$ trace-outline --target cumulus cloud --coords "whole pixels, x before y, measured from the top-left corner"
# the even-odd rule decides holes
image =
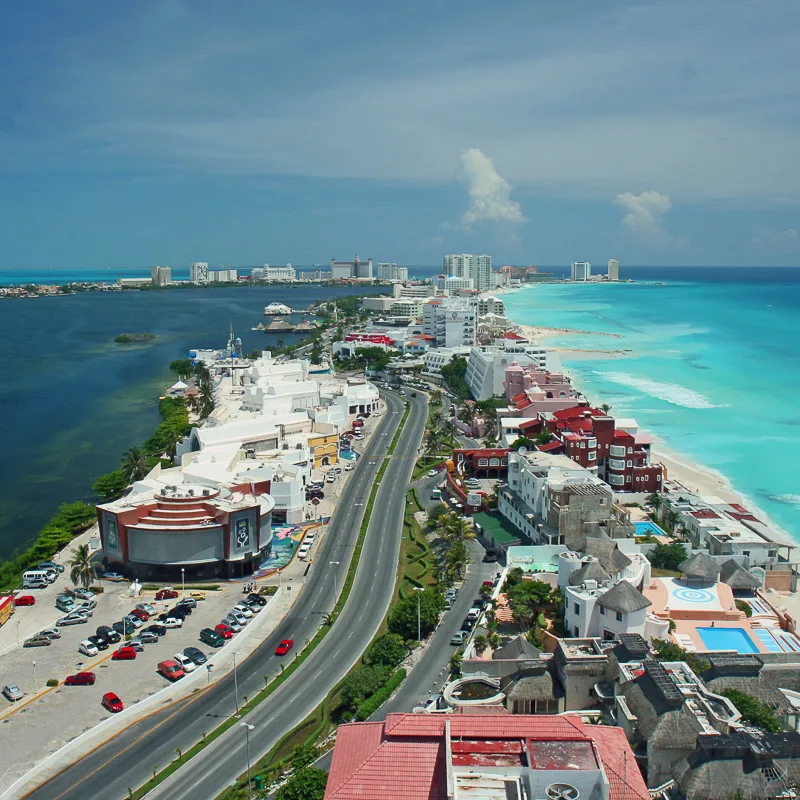
[[[638,195],[627,192],[618,194],[613,203],[627,211],[622,221],[622,227],[645,244],[655,245],[662,244],[670,239],[670,235],[664,227],[664,219],[672,207],[669,196],[654,190],[647,190]]]
[[[754,237],[750,241],[751,244],[767,249],[772,250],[790,251],[800,249],[800,236],[796,229],[788,229],[779,231],[775,230],[763,229]]]
[[[469,148],[461,154],[462,167],[457,178],[468,188],[470,205],[460,219],[461,227],[469,229],[479,222],[496,222],[518,224],[527,221],[523,214],[520,204],[510,198],[512,186],[497,173],[492,161],[479,148]]]

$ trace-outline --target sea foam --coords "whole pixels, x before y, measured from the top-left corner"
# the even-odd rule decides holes
[[[627,386],[652,397],[663,400],[674,405],[698,409],[708,409],[721,407],[714,404],[705,396],[695,391],[678,384],[665,383],[636,377],[623,372],[597,372],[598,375],[612,382]]]

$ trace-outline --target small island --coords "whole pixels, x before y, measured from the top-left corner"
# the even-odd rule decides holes
[[[156,333],[124,333],[114,337],[114,342],[120,344],[139,344],[151,342],[158,338]]]

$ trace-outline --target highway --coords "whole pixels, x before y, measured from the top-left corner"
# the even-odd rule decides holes
[[[249,734],[252,763],[268,752],[281,737],[301,722],[354,665],[382,623],[394,590],[406,491],[427,418],[427,397],[409,398],[411,412],[378,490],[351,595],[333,627],[309,658],[265,701],[244,718],[255,729]],[[121,800],[152,777],[154,765],[161,769],[175,758],[176,748],[185,751],[235,711],[233,675],[228,675],[207,691],[187,699],[132,726],[28,795],[35,800],[83,800],[86,796]],[[276,676],[284,658],[274,656],[278,641],[290,637],[298,643],[297,652],[318,631],[322,615],[334,606],[334,584],[341,591],[371,489],[385,454],[405,410],[402,398],[387,392],[387,410],[349,480],[309,573],[310,578],[289,614],[255,652],[238,667],[239,697],[254,697],[264,685],[264,675]],[[245,730],[236,724],[197,756],[148,794],[148,798],[184,799],[216,796],[246,770]]]

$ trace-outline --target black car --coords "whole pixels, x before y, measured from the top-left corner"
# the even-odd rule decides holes
[[[263,607],[267,604],[268,600],[260,595],[252,593],[247,596],[246,601],[248,604],[255,603]]]
[[[192,613],[192,609],[188,606],[176,605],[171,609],[167,612],[166,616],[176,618],[184,619]]]
[[[486,552],[483,557],[482,561],[485,563],[489,563],[496,562],[497,558],[496,554],[490,552]]]
[[[190,597],[186,597],[178,601],[177,605],[193,609],[197,607],[197,602],[194,598]]]
[[[117,621],[112,624],[113,630],[120,636],[126,635],[128,634],[132,635],[136,632],[136,628],[130,623],[127,623],[123,621]]]
[[[461,630],[467,632],[471,631],[474,626],[474,621],[469,619],[465,619],[461,625]]]
[[[163,636],[167,633],[167,629],[165,626],[157,624],[153,624],[143,628],[142,633],[147,632],[156,634],[158,636]]]
[[[114,629],[108,626],[99,626],[96,631],[97,636],[106,640],[110,644],[115,644],[121,641],[121,634]]]
[[[109,648],[110,643],[104,636],[96,635],[89,635],[88,639],[99,651],[103,651]]]
[[[183,650],[184,655],[196,664],[201,665],[206,663],[207,659],[206,655],[202,651],[195,647],[188,647]]]

